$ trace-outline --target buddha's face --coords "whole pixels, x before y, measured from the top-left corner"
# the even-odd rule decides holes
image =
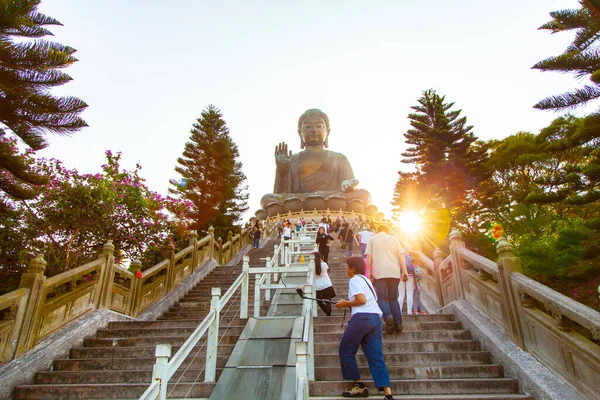
[[[301,124],[299,133],[302,139],[307,146],[322,146],[325,142],[329,133],[325,120],[322,118],[314,116],[309,116],[303,120]]]

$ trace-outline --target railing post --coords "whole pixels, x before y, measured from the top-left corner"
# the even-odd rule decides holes
[[[308,276],[309,280],[311,297],[316,298],[316,288],[315,281],[316,277],[315,266],[315,256],[312,252],[309,256],[309,263],[308,261],[309,271]],[[312,316],[315,317],[317,316],[317,302],[313,301],[311,304]]]
[[[105,260],[100,270],[99,275],[98,286],[96,288],[98,291],[96,295],[96,308],[104,309],[109,307],[112,294],[112,290],[114,278],[114,252],[115,248],[111,240],[108,240],[103,246],[98,258]]]
[[[26,271],[21,277],[20,288],[25,288],[29,290],[28,298],[16,348],[15,357],[25,352],[35,345],[36,336],[34,328],[35,320],[43,299],[43,289],[46,278],[44,274],[46,267],[46,262],[43,257],[43,254],[39,254],[35,258],[31,260]]]
[[[219,253],[217,259],[219,265],[223,265],[223,242],[222,238],[218,237],[217,242],[219,249]]]
[[[275,257],[274,262],[274,267],[277,268],[279,267],[279,258],[277,257]],[[278,273],[275,273],[273,277],[274,282],[278,282]],[[276,253],[278,246],[276,245],[274,245],[274,254]]]
[[[304,399],[308,399],[308,387],[306,387],[308,384],[308,343],[300,341],[295,343],[296,363],[296,387],[297,393],[304,393]],[[304,380],[300,379],[304,376]],[[306,386],[302,389],[301,386]]]
[[[241,296],[240,319],[248,319],[248,312],[249,290],[249,256],[243,256],[243,268],[242,273],[244,274],[244,278],[242,282]]]
[[[156,361],[153,368],[153,372],[152,379],[153,381],[158,379],[160,383],[159,398],[161,400],[166,400],[167,396],[167,387],[168,383],[166,378],[169,358],[171,357],[171,344],[160,344],[156,346],[155,353]]]
[[[217,355],[218,345],[219,322],[220,318],[220,303],[221,289],[218,287],[214,287],[211,291],[212,298],[211,301],[211,307],[215,312],[215,319],[211,324],[209,330],[207,344],[207,346],[205,376],[205,382],[216,382],[216,376]]]
[[[271,297],[271,291],[270,289],[266,289],[265,295],[265,299],[266,301],[270,301]],[[269,273],[267,273],[265,282],[267,285],[271,284],[271,274]],[[267,268],[271,268],[271,259],[270,257],[266,257],[266,262],[265,267]]]
[[[208,229],[208,232],[211,238],[209,244],[210,242],[209,251],[209,255],[208,260],[213,259],[215,255],[214,254],[214,248],[215,240],[214,231],[214,227],[210,226]]]
[[[233,255],[233,235],[232,231],[229,231],[227,235],[227,241],[229,244],[228,253],[227,251],[226,259],[227,260],[222,263],[224,264],[228,262],[232,259]]]
[[[452,263],[452,269],[454,282],[456,289],[457,298],[462,299],[464,298],[464,293],[462,287],[461,274],[462,264],[462,260],[458,253],[458,249],[466,247],[458,230],[459,229],[453,228],[449,236],[451,242],[450,244],[450,248]],[[448,299],[448,301],[452,301],[454,299]]]
[[[436,248],[433,253],[434,278],[436,285],[436,291],[438,298],[440,308],[444,307],[445,305],[443,290],[442,272],[439,266],[445,259],[444,254],[439,248]]]
[[[173,243],[169,240],[165,246],[164,255],[164,259],[169,259],[169,264],[167,268],[166,287],[166,293],[169,293],[172,289],[174,283],[175,273],[175,247]]]
[[[130,263],[129,271],[134,275],[133,280],[131,283],[130,302],[127,308],[128,312],[128,315],[135,317],[138,313],[138,309],[141,301],[141,280],[137,276],[137,272],[141,271],[142,265],[141,261],[139,259],[135,259]]]
[[[513,340],[520,348],[525,349],[518,299],[519,297],[512,284],[512,272],[523,273],[519,258],[515,256],[513,247],[506,239],[501,238],[496,246],[499,257],[497,262],[498,270],[498,281],[501,292],[506,308],[508,316],[508,327]]]
[[[189,242],[189,246],[193,246],[192,255],[191,274],[193,274],[197,268],[198,266],[198,254],[197,250],[198,234],[195,230],[190,233]]]
[[[260,281],[262,276],[259,274],[255,274],[255,286],[254,305],[253,315],[256,318],[260,317],[260,308],[261,304],[260,293]]]

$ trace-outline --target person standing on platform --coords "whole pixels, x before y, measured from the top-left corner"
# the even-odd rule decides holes
[[[318,248],[319,252],[322,256],[324,261],[328,263],[328,258],[330,247],[329,249],[330,241],[335,239],[326,232],[324,227],[319,227],[317,234],[316,243],[318,244]]]
[[[402,315],[398,299],[398,287],[401,279],[405,282],[408,278],[406,262],[403,249],[398,239],[389,233],[390,229],[387,225],[383,224],[378,227],[378,233],[372,236],[368,244],[365,252],[367,256],[367,263],[370,267],[370,278],[373,282],[377,293],[379,306],[383,313],[384,320],[386,323],[386,333],[402,332]]]
[[[379,307],[374,289],[371,283],[364,275],[365,266],[364,261],[361,257],[351,257],[346,259],[346,273],[350,279],[349,284],[348,300],[341,300],[336,303],[335,308],[351,308],[351,318],[342,336],[339,347],[339,355],[343,379],[353,381],[353,385],[349,390],[342,393],[343,397],[368,397],[368,390],[362,381],[356,359],[357,348],[361,347],[366,358],[376,387],[385,394],[385,400],[393,400],[391,389],[391,384],[383,353],[381,316],[382,312]]]

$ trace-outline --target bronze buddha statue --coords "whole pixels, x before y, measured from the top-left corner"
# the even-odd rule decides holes
[[[302,151],[295,154],[288,150],[287,144],[282,142],[275,147],[276,171],[274,189],[273,193],[262,197],[260,204],[269,216],[290,211],[311,210],[323,210],[327,209],[349,211],[364,212],[364,208],[370,205],[371,199],[370,193],[363,189],[357,189],[358,181],[354,177],[352,169],[346,157],[342,154],[327,150],[330,130],[329,120],[326,114],[317,109],[310,109],[300,116],[298,123],[298,133],[300,137]]]

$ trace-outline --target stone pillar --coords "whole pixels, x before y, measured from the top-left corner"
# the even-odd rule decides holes
[[[440,308],[443,308],[446,304],[444,299],[443,286],[443,281],[442,272],[440,266],[441,263],[445,260],[445,256],[443,252],[438,248],[436,248],[433,253],[434,271],[434,279],[436,286],[436,291]]]
[[[99,259],[104,259],[105,261],[99,273],[99,281],[96,290],[98,290],[96,299],[97,303],[97,308],[105,309],[110,307],[114,277],[114,252],[115,248],[111,240],[109,240],[102,246],[102,251],[99,255]]]
[[[141,285],[142,281],[137,275],[138,271],[141,271],[142,267],[142,263],[139,259],[135,259],[130,263],[129,271],[134,275],[130,290],[130,303],[127,308],[128,312],[128,315],[135,317],[138,313],[139,306],[141,303]]]
[[[462,287],[461,272],[462,264],[462,260],[457,251],[465,247],[461,234],[456,228],[453,228],[449,236],[451,242],[450,245],[451,258],[452,264],[453,282],[455,286],[455,291],[457,299],[464,299],[464,293]],[[448,303],[455,299],[446,299]]]
[[[171,291],[174,284],[175,276],[175,258],[174,260],[175,252],[175,246],[170,239],[166,244],[164,252],[164,259],[169,260],[169,264],[167,268],[166,287],[166,293],[169,293]]]
[[[216,259],[219,265],[223,265],[223,242],[222,238],[218,237],[217,242],[219,248],[219,252]]]
[[[214,229],[211,225],[208,229],[208,232],[211,238],[210,241],[209,252],[209,256],[208,258],[209,260],[214,258],[215,257],[214,250],[215,238],[214,233]]]
[[[21,330],[18,338],[18,342],[15,356],[22,354],[35,345],[36,338],[35,331],[33,328],[36,324],[36,320],[44,297],[43,289],[46,278],[44,274],[46,267],[46,262],[43,257],[43,254],[39,254],[35,258],[31,260],[26,271],[21,277],[20,288],[25,288],[29,290],[29,293]]]
[[[232,231],[229,231],[227,235],[227,242],[229,242],[229,248],[227,256],[227,262],[228,262],[232,259],[233,255],[233,235]]]
[[[198,255],[197,250],[198,234],[195,230],[190,233],[189,242],[189,246],[193,246],[192,254],[191,267],[191,274],[193,274],[198,267]]]
[[[519,258],[515,256],[513,246],[502,237],[498,242],[496,249],[499,256],[497,263],[498,269],[498,281],[501,293],[507,312],[507,326],[509,333],[516,344],[523,349],[525,349],[520,314],[520,310],[518,301],[519,297],[512,284],[512,273],[523,273]]]

